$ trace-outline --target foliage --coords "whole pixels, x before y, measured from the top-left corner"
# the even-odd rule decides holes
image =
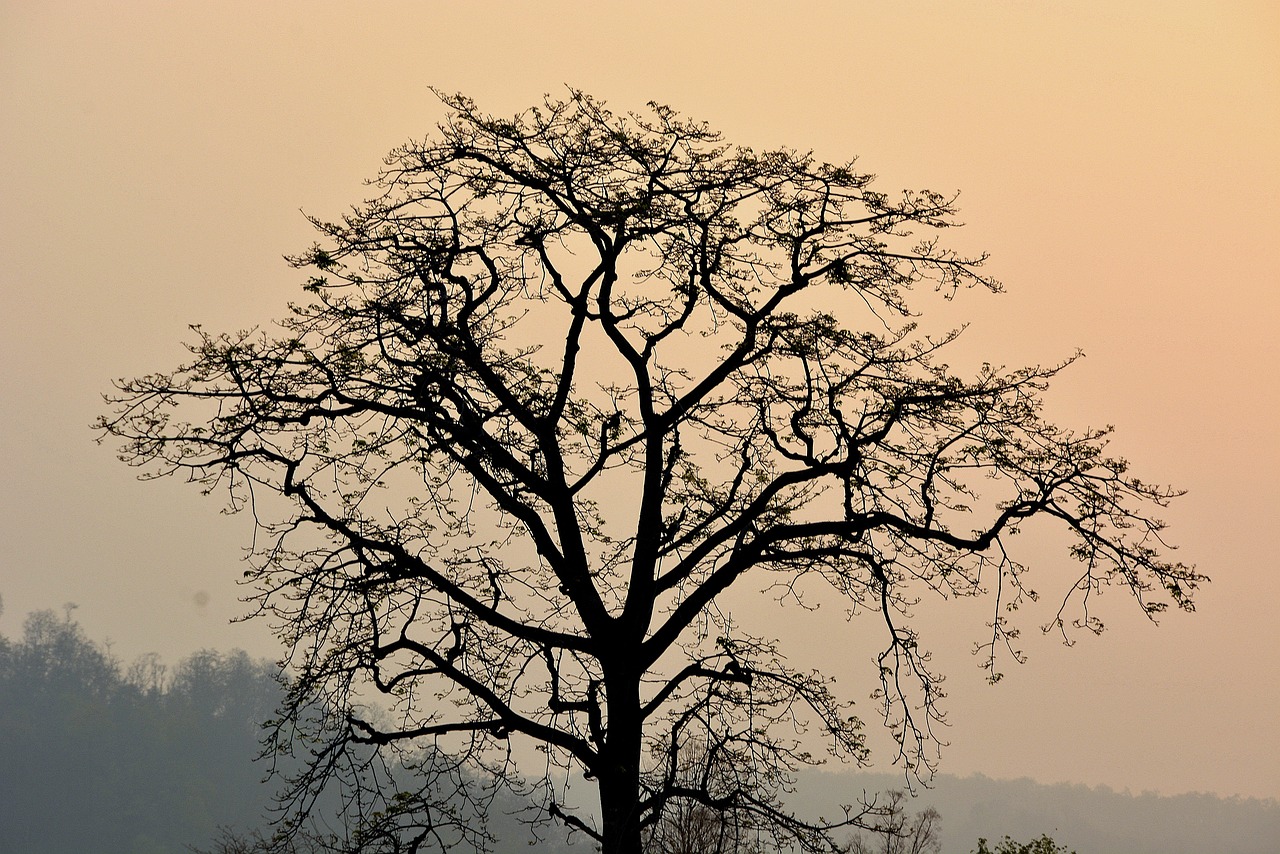
[[[1001,646],[1018,658],[1009,612],[1032,593],[1011,539],[1025,519],[1042,516],[1064,523],[1081,570],[1054,623],[1100,629],[1089,598],[1108,583],[1128,587],[1147,614],[1190,605],[1200,575],[1167,559],[1155,510],[1176,494],[1129,475],[1124,461],[1106,455],[1107,430],[1066,431],[1042,419],[1040,395],[1059,368],[983,369],[964,380],[937,357],[960,333],[924,336],[911,321],[910,289],[927,282],[947,296],[970,286],[999,290],[980,263],[943,248],[934,233],[954,224],[954,199],[926,190],[889,197],[852,163],[830,165],[798,152],[741,149],[663,106],[621,117],[577,91],[510,119],[491,118],[457,95],[439,137],[392,151],[373,198],[336,222],[314,221],[324,241],[293,261],[310,270],[305,299],[274,333],[209,334],[198,328],[190,362],[175,371],[121,381],[99,428],[123,441],[122,458],[154,477],[178,474],[254,513],[260,527],[247,577],[287,646],[297,679],[273,735],[280,750],[306,743],[315,756],[286,799],[296,816],[332,784],[344,785],[367,851],[486,845],[483,819],[501,789],[532,797],[530,821],[557,820],[615,852],[635,853],[669,810],[706,808],[771,845],[823,851],[865,814],[852,804],[832,821],[797,819],[778,800],[797,769],[829,757],[861,763],[867,756],[861,722],[825,674],[792,668],[774,640],[737,622],[725,597],[745,583],[790,602],[832,593],[884,620],[885,644],[875,657],[878,702],[907,766],[928,773],[941,692],[909,613],[920,591],[992,598],[986,661],[994,679]],[[566,802],[563,781],[577,772],[599,787],[600,824],[584,819]],[[414,787],[394,786],[369,763],[365,746],[423,773]],[[681,773],[681,745],[705,744],[707,774]],[[516,756],[530,745],[542,752],[533,785],[516,772]]]
[[[88,851],[103,854],[172,854],[202,840],[213,840],[208,852],[272,851],[276,854],[301,854],[342,849],[349,841],[340,800],[328,798],[315,805],[315,821],[286,836],[254,829],[268,820],[276,782],[264,779],[273,769],[288,776],[299,766],[285,755],[257,765],[262,727],[286,697],[272,663],[250,659],[244,652],[199,651],[171,666],[149,653],[125,667],[101,644],[88,640],[69,607],[63,616],[44,610],[27,616],[20,639],[0,638],[0,850],[8,854],[57,854]],[[492,824],[505,845],[522,845],[528,835],[519,823],[505,819],[519,805],[501,801]],[[68,804],[74,804],[76,821],[62,821]],[[557,852],[559,846],[542,845],[539,850]]]
[[[282,698],[272,665],[251,660],[243,653],[199,652],[168,670],[152,655],[125,669],[101,646],[88,640],[69,610],[62,617],[46,610],[28,615],[21,639],[0,639],[0,850],[14,854],[92,851],[102,854],[144,854],[176,851],[191,840],[211,837],[217,823],[257,823],[272,794],[251,761],[259,749],[260,727]],[[74,811],[75,821],[60,820],[68,810]]]
[[[985,838],[979,840],[979,845],[974,854],[1076,854],[1064,846],[1060,846],[1046,834],[1027,843],[1019,843],[1006,836],[995,849],[989,849]]]

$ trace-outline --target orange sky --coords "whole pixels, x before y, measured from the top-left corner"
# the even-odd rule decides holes
[[[492,112],[512,112],[570,83],[627,110],[654,98],[714,124],[734,143],[795,146],[881,174],[883,188],[961,189],[964,229],[947,235],[960,248],[988,250],[1008,295],[965,294],[947,309],[949,321],[973,320],[961,359],[1048,363],[1081,348],[1088,354],[1050,393],[1052,417],[1072,424],[1115,423],[1116,447],[1142,474],[1191,491],[1167,516],[1183,554],[1214,578],[1195,616],[1171,615],[1154,630],[1118,591],[1101,601],[1109,632],[1066,650],[1050,638],[1028,637],[1031,663],[989,689],[966,651],[982,630],[980,613],[941,614],[926,637],[950,677],[951,739],[941,770],[1157,790],[1280,797],[1280,574],[1274,550],[1280,300],[1280,9],[1272,2],[939,2],[645,3],[56,3],[0,1],[0,382],[0,448],[6,461],[0,523],[0,632],[13,636],[25,611],[75,601],[90,636],[111,638],[122,658],[157,649],[170,659],[205,646],[272,652],[263,625],[230,625],[247,522],[217,515],[218,504],[177,483],[139,485],[88,432],[110,378],[173,366],[188,322],[223,330],[270,322],[295,295],[298,277],[280,259],[312,242],[299,209],[330,217],[358,199],[386,149],[429,132],[442,114],[427,86],[467,92]],[[864,629],[842,624],[841,683],[859,700],[873,687]],[[1055,555],[1044,568],[1042,591],[1070,571]]]

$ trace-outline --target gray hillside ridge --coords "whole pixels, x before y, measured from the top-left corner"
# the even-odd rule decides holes
[[[969,854],[981,835],[995,843],[1005,835],[1024,842],[1045,833],[1078,854],[1273,854],[1280,849],[1280,804],[1274,799],[1224,797],[1201,793],[1161,796],[1120,792],[1080,784],[1041,784],[1028,779],[1000,780],[978,774],[962,777],[940,773],[931,789],[920,789],[907,808],[912,813],[933,805],[942,815],[943,854]],[[162,733],[144,731],[145,727],[111,728],[110,704],[93,711],[93,698],[82,696],[82,714],[73,718],[92,727],[59,733],[49,730],[57,714],[44,714],[28,722],[43,729],[28,734],[34,737],[13,742],[19,718],[11,717],[35,697],[18,690],[0,690],[0,852],[4,854],[79,854],[84,847],[50,847],[50,831],[75,831],[64,819],[65,804],[52,797],[44,799],[44,815],[19,815],[10,811],[33,788],[40,788],[40,771],[75,766],[80,772],[77,780],[67,778],[55,785],[66,796],[91,784],[88,764],[96,752],[115,750],[132,738],[135,752],[166,747]],[[105,655],[105,649],[81,633],[75,623],[53,612],[38,612],[32,625],[46,630],[37,635],[63,652],[77,652],[44,672],[47,685],[82,694],[79,676],[101,673],[121,686],[129,668]],[[218,653],[210,649],[167,667],[157,660],[154,673],[169,676],[167,695],[177,688],[177,697],[205,695],[208,679],[223,685],[260,686],[260,690],[277,691],[265,664],[237,652]],[[819,811],[832,802],[902,787],[905,778],[892,772],[815,771],[802,776],[792,800],[796,806]],[[241,752],[244,769],[217,778],[249,784],[262,776],[263,767],[249,762],[256,748],[256,737],[250,725],[227,730],[226,740],[219,741],[220,760],[236,759],[226,753]],[[577,845],[547,834],[535,850],[518,837],[520,826],[503,821],[503,830],[511,832],[494,850],[498,853],[534,850],[588,852],[592,848],[579,836]],[[209,718],[165,718],[161,706],[154,706],[157,717],[131,720],[169,721],[171,726],[195,726],[205,733],[218,720],[207,704],[188,706],[181,701],[171,709],[203,709]],[[20,635],[14,637],[12,619],[0,624],[0,664],[29,646]],[[169,772],[153,764],[138,766],[155,769],[142,783],[168,776],[162,785],[172,790],[189,764],[175,755],[170,758]],[[230,707],[257,708],[256,716],[270,698],[223,696]],[[35,747],[44,758],[42,766],[20,761],[18,753]],[[108,828],[96,827],[96,840],[101,850],[124,850],[110,846]],[[74,765],[59,765],[67,748],[89,748],[73,757]],[[229,801],[215,809],[223,822],[237,814]],[[54,709],[67,710],[65,695],[53,693]],[[90,816],[91,802],[80,802],[80,818]],[[145,826],[128,829],[140,839],[150,834]],[[122,781],[98,780],[118,792]],[[0,675],[10,678],[19,675],[0,666]],[[211,779],[209,766],[198,768],[205,780]],[[191,845],[206,845],[207,839],[187,839]],[[113,731],[116,748],[103,741]],[[98,747],[82,739],[90,731]],[[31,828],[34,835],[24,836],[21,827]],[[130,683],[146,692],[142,680]],[[240,785],[225,786],[224,796]],[[195,749],[194,739],[182,740]]]
[[[1007,835],[1024,843],[1046,832],[1060,845],[1082,854],[1272,854],[1280,850],[1280,802],[1273,798],[1222,797],[1209,793],[1170,794],[1117,792],[1109,787],[1067,783],[1044,784],[1027,778],[997,779],[978,773],[962,777],[941,772],[927,789],[916,784],[916,794],[906,808],[913,813],[931,806],[940,811],[943,854],[973,852],[980,836],[994,842]],[[820,810],[836,799],[906,787],[901,773],[831,769],[801,774],[792,804]]]

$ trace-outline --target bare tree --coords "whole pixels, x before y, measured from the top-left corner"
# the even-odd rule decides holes
[[[227,827],[220,827],[210,849],[190,847],[192,854],[321,854],[337,850],[320,835],[304,831],[299,831],[287,837],[283,834],[276,837],[267,836],[259,830],[239,832]]]
[[[941,816],[935,808],[928,807],[914,814],[908,813],[906,807],[909,797],[908,793],[902,790],[894,790],[883,794],[883,802],[873,810],[875,817],[867,833],[857,832],[846,849],[847,854],[937,854],[941,849]]]
[[[769,811],[760,810],[735,795],[744,788],[740,769],[749,768],[741,756],[727,753],[718,746],[699,741],[680,744],[675,751],[664,750],[662,758],[665,764],[663,786],[670,794],[655,810],[643,833],[643,850],[648,854],[755,854],[774,833],[767,825],[772,817]],[[776,803],[770,805],[775,813],[778,807]]]
[[[646,831],[643,848],[649,854],[741,854],[750,850],[745,829],[738,827],[723,814],[696,801],[680,800],[669,804],[668,808]]]
[[[1081,570],[1056,623],[1100,628],[1088,612],[1089,595],[1106,584],[1126,586],[1149,615],[1171,603],[1187,610],[1200,575],[1165,558],[1155,509],[1175,494],[1128,475],[1124,461],[1106,456],[1107,430],[1066,431],[1041,419],[1039,394],[1061,366],[955,374],[936,357],[959,333],[927,337],[910,322],[909,289],[924,282],[948,295],[971,286],[999,290],[980,263],[943,248],[933,233],[954,224],[954,199],[927,190],[894,197],[872,189],[872,175],[789,150],[752,152],[661,106],[622,116],[576,91],[509,119],[489,117],[458,95],[438,138],[393,150],[369,200],[336,222],[314,221],[324,241],[293,261],[311,272],[305,299],[275,331],[213,335],[197,328],[190,362],[172,372],[121,381],[99,428],[124,441],[122,457],[152,477],[181,474],[258,518],[249,581],[284,642],[297,680],[275,735],[283,749],[305,737],[315,756],[292,793],[298,810],[335,777],[374,780],[371,755],[420,763],[424,784],[352,789],[350,806],[368,828],[361,844],[406,850],[459,844],[474,820],[455,806],[468,798],[480,814],[491,786],[534,786],[539,812],[595,839],[608,854],[640,852],[646,832],[676,801],[735,816],[780,843],[816,852],[859,818],[858,808],[830,821],[800,821],[777,801],[792,773],[827,756],[861,763],[867,754],[860,721],[824,674],[790,667],[776,643],[736,623],[723,597],[745,581],[796,599],[821,589],[883,616],[877,699],[908,766],[927,771],[940,693],[907,611],[921,591],[993,599],[988,661],[1015,636],[1006,607],[1031,594],[1009,539],[1029,517],[1056,518],[1073,536]],[[599,788],[599,825],[566,807],[558,781],[578,769]],[[681,744],[701,742],[723,772],[692,783],[675,771]],[[515,775],[516,740],[542,752]]]

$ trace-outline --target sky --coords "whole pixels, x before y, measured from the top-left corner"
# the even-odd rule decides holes
[[[489,112],[508,115],[573,85],[625,112],[654,99],[714,125],[733,144],[794,147],[880,175],[879,189],[959,190],[964,227],[945,236],[958,249],[987,251],[1007,294],[964,293],[941,320],[971,323],[954,362],[1053,363],[1080,349],[1087,355],[1051,388],[1048,415],[1072,426],[1115,424],[1114,448],[1142,477],[1188,490],[1165,515],[1180,556],[1212,577],[1195,615],[1171,614],[1152,627],[1120,590],[1103,597],[1099,613],[1109,629],[1070,648],[1032,631],[1024,640],[1030,662],[989,688],[968,651],[982,633],[982,612],[953,603],[920,614],[950,695],[941,771],[1160,792],[1280,797],[1280,567],[1274,546],[1280,403],[1280,6],[1269,2],[806,2],[602,3],[0,2],[0,459],[4,460],[0,501],[0,633],[13,637],[25,612],[71,603],[90,637],[108,639],[122,660],[153,650],[172,660],[206,646],[276,655],[268,626],[236,618],[248,519],[220,515],[220,503],[179,482],[140,483],[89,430],[112,379],[174,367],[192,323],[223,331],[270,324],[299,293],[300,276],[282,261],[314,240],[302,212],[332,218],[362,199],[387,150],[430,134],[444,113],[429,87],[471,95]],[[797,637],[796,661],[829,667],[872,719],[869,634],[825,612],[821,639]],[[1046,546],[1039,588],[1070,585],[1070,564]],[[1049,594],[1026,618],[1029,628],[1053,616]]]

